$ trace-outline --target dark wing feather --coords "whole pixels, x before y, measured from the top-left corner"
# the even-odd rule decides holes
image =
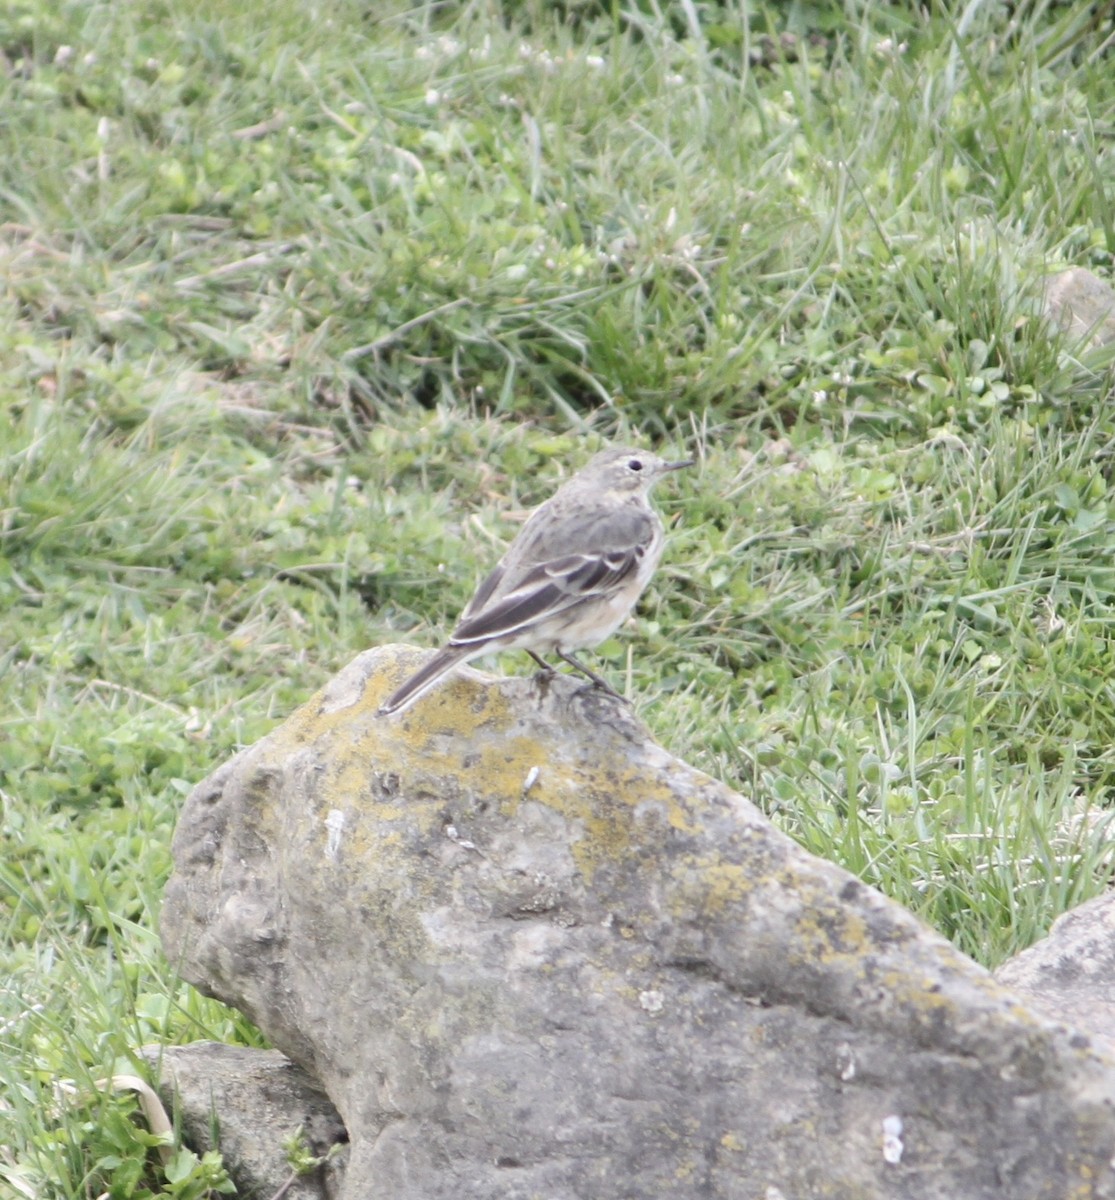
[[[609,593],[636,573],[649,545],[646,540],[634,545],[600,554],[572,554],[536,566],[525,575],[513,590],[486,608],[470,607],[452,635],[450,646],[456,646],[513,635],[541,616],[552,616],[564,613],[590,598]]]
[[[489,599],[497,590],[505,575],[504,565],[501,561],[484,580],[466,606],[462,614],[460,623],[467,621],[472,615],[481,611]]]

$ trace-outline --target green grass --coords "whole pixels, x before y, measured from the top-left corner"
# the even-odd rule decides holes
[[[739,789],[810,850],[854,870],[990,966],[1041,936],[1055,917],[1109,883],[1115,751],[1112,354],[1062,344],[1038,317],[1042,276],[1057,265],[1085,265],[1110,278],[1115,257],[1115,47],[1111,23],[1078,4],[939,4],[927,19],[898,4],[552,4],[365,7],[344,0],[258,5],[17,0],[0,13],[0,778],[4,841],[0,872],[0,1192],[39,1197],[201,1195],[219,1180],[204,1162],[165,1173],[134,1127],[131,1101],[94,1088],[147,1042],[258,1038],[245,1021],[179,983],[159,954],[156,920],[176,815],[190,786],[288,714],[364,646],[395,639],[435,645],[526,510],[601,443],[623,437],[698,453],[702,469],[660,491],[673,539],[635,625],[603,647],[600,660],[667,748]]]

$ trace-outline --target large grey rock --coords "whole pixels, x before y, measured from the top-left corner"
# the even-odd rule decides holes
[[[1115,1197],[1115,1065],[1084,1036],[1043,1019],[911,916],[836,867],[811,857],[774,829],[747,801],[665,753],[619,704],[568,679],[491,681],[466,670],[397,718],[376,719],[375,707],[419,658],[387,648],[363,654],[282,727],[223,766],[188,798],[174,841],[175,870],[166,893],[162,926],[167,955],[196,986],[243,1009],[277,1045],[320,1080],[343,1117],[352,1142],[343,1195],[348,1200],[648,1200],[652,1198],[953,1200]]]
[[[1022,995],[1035,1010],[1055,1019],[1066,1022],[1098,1039],[1103,1038],[1111,1052],[1115,1054],[1115,893],[1107,893],[1077,907],[1055,921],[1048,936],[1002,965],[996,972],[996,978]]]

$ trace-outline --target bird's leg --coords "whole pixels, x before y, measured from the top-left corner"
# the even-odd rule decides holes
[[[553,674],[554,668],[539,655],[532,650],[527,649],[527,652],[530,656],[538,665],[543,673],[547,675]]]
[[[540,670],[534,675],[534,681],[538,688],[541,696],[548,694],[550,684],[555,674],[554,668],[539,655],[528,648],[527,652],[539,666]]]
[[[623,703],[628,703],[627,699],[616,691],[600,676],[587,667],[571,654],[555,648],[555,653],[564,661],[589,678],[596,687]]]

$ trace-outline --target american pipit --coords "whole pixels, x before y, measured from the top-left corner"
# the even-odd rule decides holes
[[[446,646],[405,682],[379,707],[379,716],[397,712],[418,698],[451,669],[483,654],[523,648],[546,670],[551,669],[541,655],[555,654],[611,694],[617,695],[607,682],[576,659],[573,651],[598,646],[627,618],[660,561],[664,539],[663,527],[647,496],[653,484],[666,473],[691,465],[691,461],[669,462],[648,451],[618,448],[601,452],[532,514],[501,560],[470,600]]]

